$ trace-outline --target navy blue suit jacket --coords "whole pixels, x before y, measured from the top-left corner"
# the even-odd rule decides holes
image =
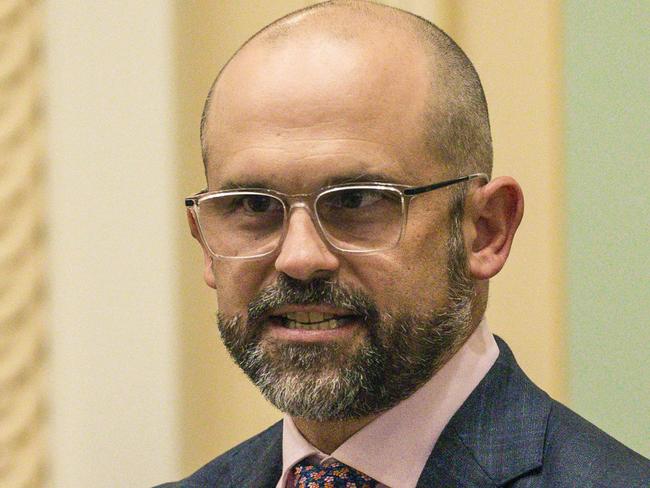
[[[426,463],[417,487],[593,487],[650,488],[650,461],[629,449],[549,396],[532,383],[519,367],[507,345],[497,337],[500,353],[494,365],[446,426]],[[158,488],[275,488],[281,475],[282,457],[282,422],[278,423],[218,457],[184,480],[163,485]]]

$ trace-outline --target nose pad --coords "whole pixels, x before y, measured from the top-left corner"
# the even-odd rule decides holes
[[[339,260],[331,251],[318,230],[317,225],[311,212],[304,204],[294,204],[289,213],[286,232],[275,263],[276,270],[302,281],[308,281],[317,277],[330,274],[338,268]]]

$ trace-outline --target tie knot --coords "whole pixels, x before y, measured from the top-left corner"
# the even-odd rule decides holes
[[[366,475],[340,462],[335,461],[326,465],[322,465],[314,466],[305,460],[294,467],[294,472],[295,488],[376,488],[377,482]]]

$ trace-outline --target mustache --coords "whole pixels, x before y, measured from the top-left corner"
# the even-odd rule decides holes
[[[315,279],[306,283],[284,274],[280,274],[275,284],[266,287],[260,291],[256,297],[249,303],[247,311],[249,324],[259,323],[262,319],[275,309],[288,305],[325,305],[350,311],[351,315],[359,316],[363,321],[374,321],[379,317],[379,310],[374,301],[363,292],[326,279]]]

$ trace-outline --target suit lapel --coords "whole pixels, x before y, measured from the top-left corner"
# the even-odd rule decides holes
[[[511,480],[541,466],[546,428],[551,406],[551,399],[530,381],[519,367],[507,345],[497,337],[500,354],[494,365],[457,412],[443,431],[426,464],[418,484],[418,488],[433,486],[447,486],[480,487],[501,486]]]
[[[486,488],[496,486],[478,464],[467,447],[463,444],[458,436],[448,432],[444,437],[441,436],[428,460],[418,481],[417,488],[444,487],[479,487]]]

